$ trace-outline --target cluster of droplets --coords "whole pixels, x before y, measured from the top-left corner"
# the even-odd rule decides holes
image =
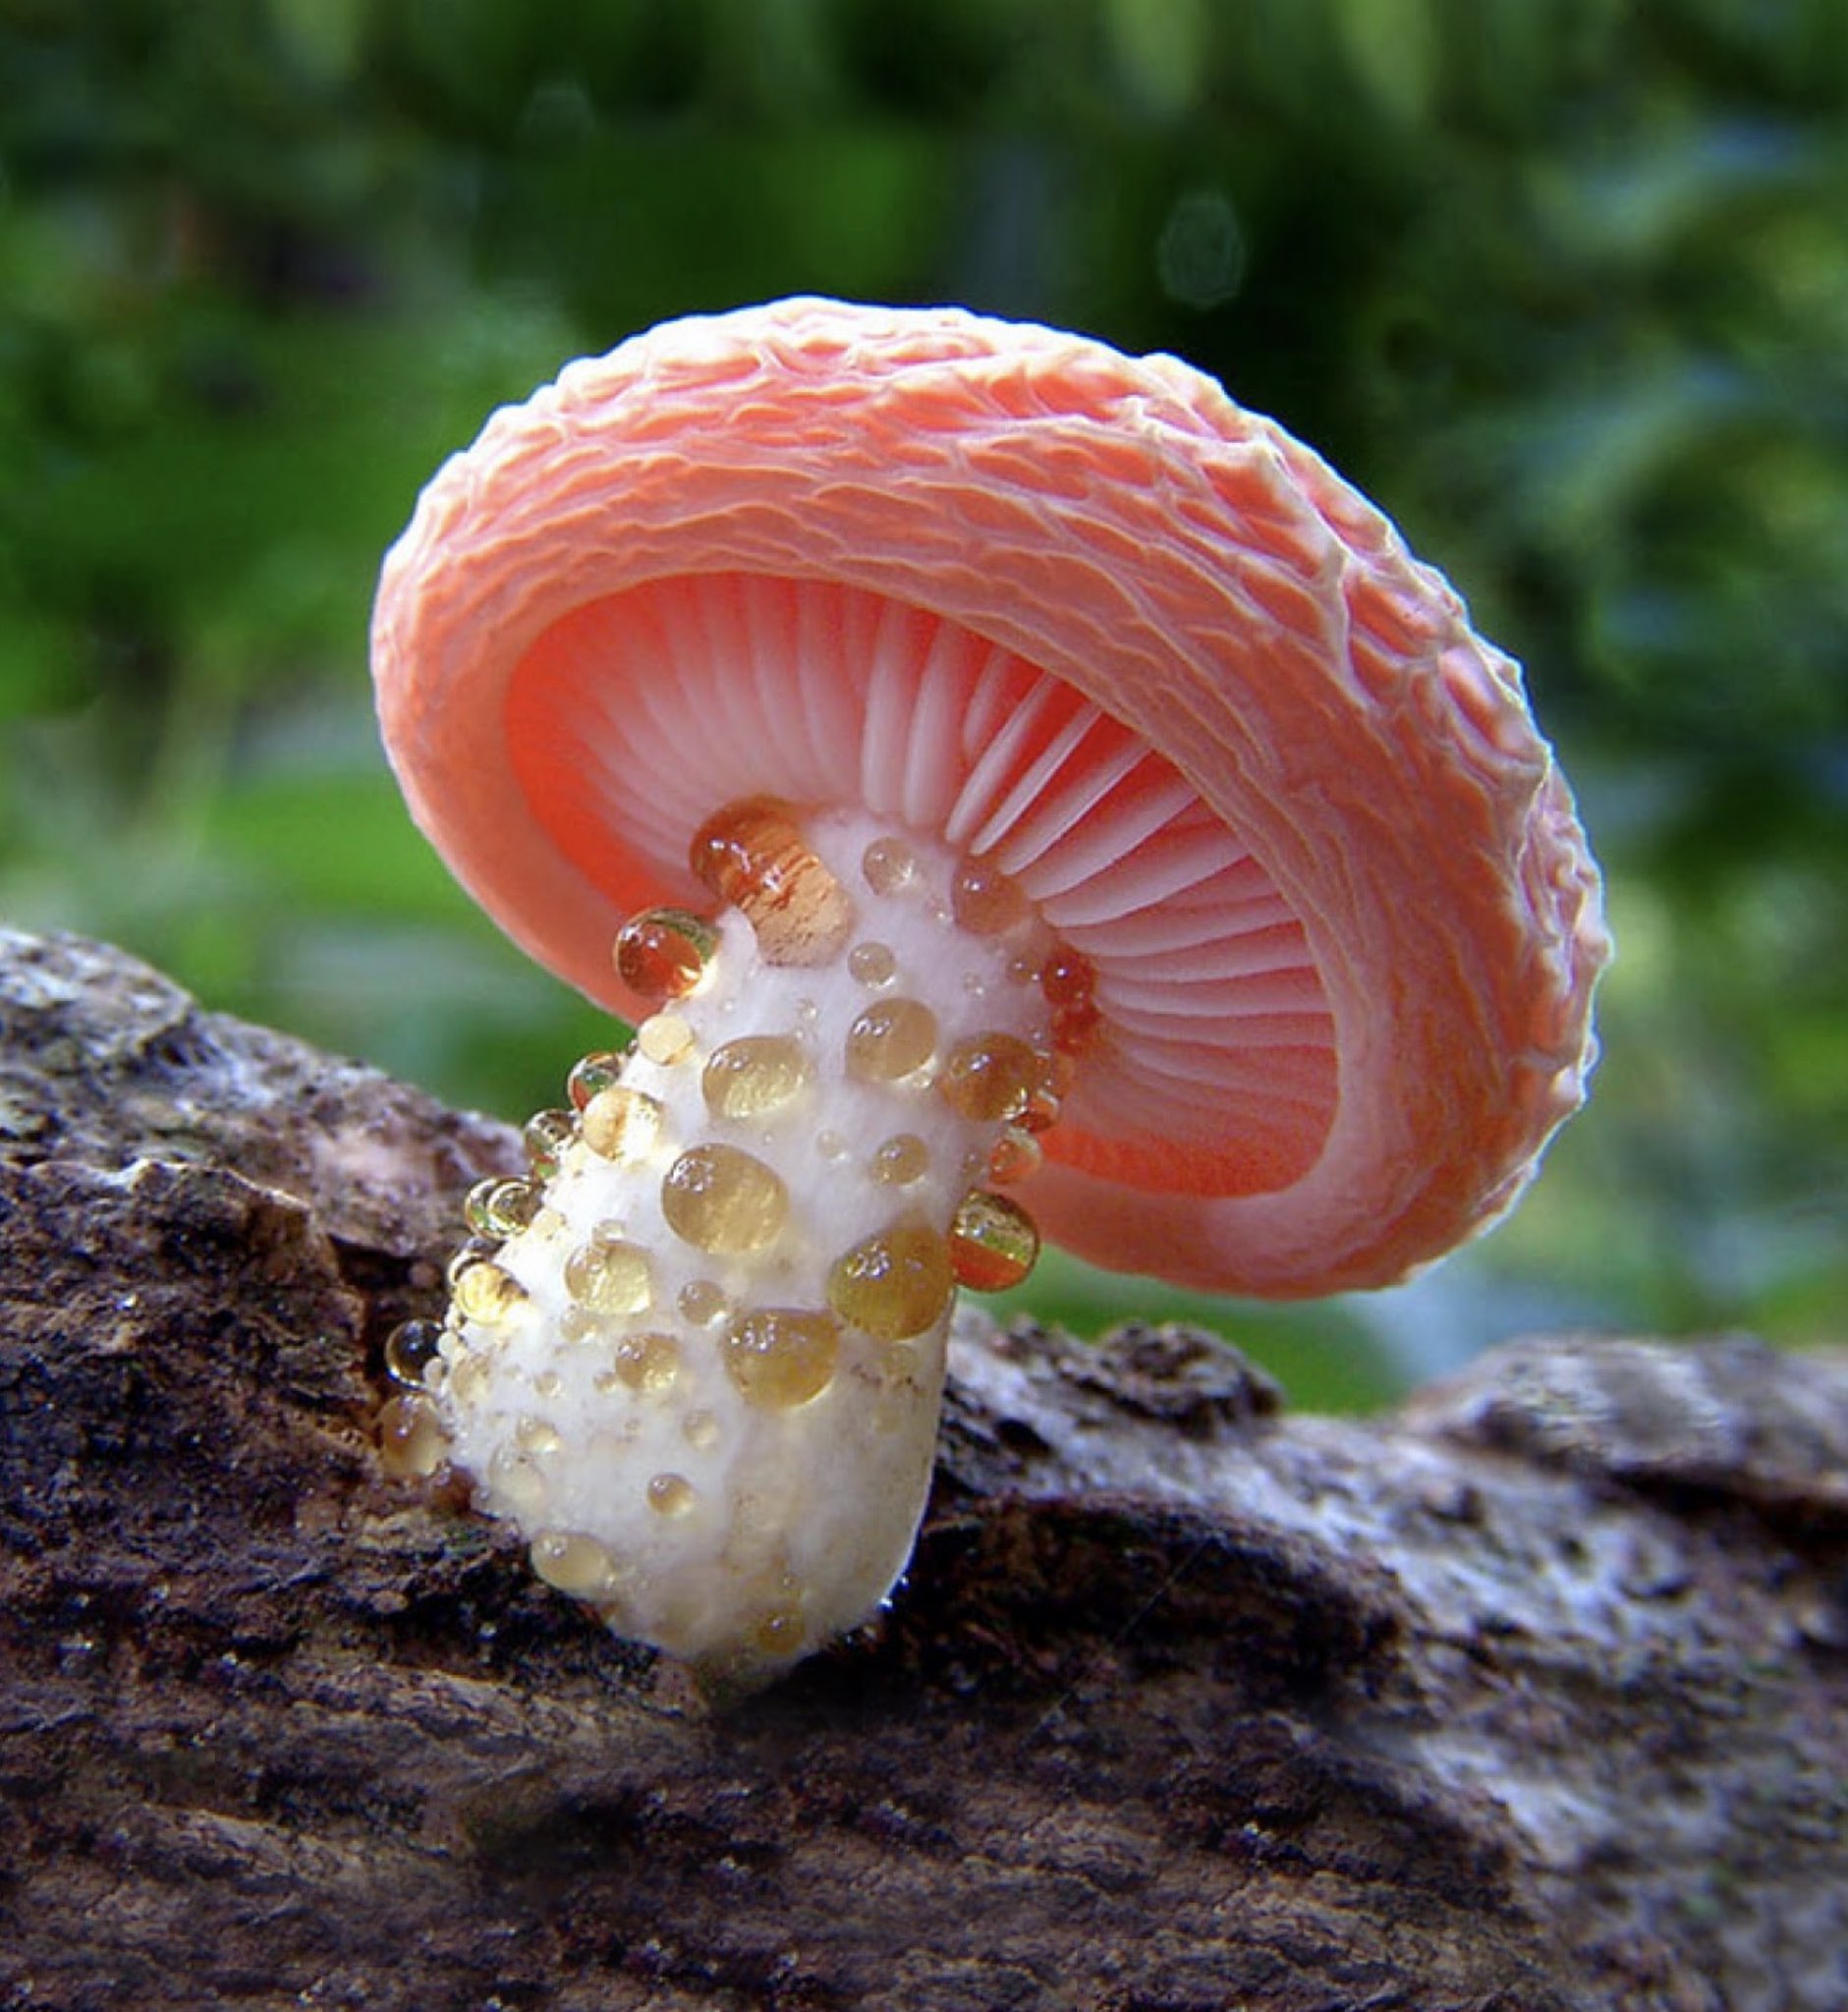
[[[391,1473],[428,1475],[452,1455],[473,1473],[485,1506],[520,1525],[543,1579],[603,1608],[616,1627],[731,1666],[785,1662],[876,1604],[903,1564],[930,1467],[944,1333],[956,1287],[1004,1290],[1032,1271],[1039,1236],[1010,1188],[1035,1172],[1076,1058],[1098,1034],[1090,966],[1051,939],[1016,884],[980,861],[941,862],[921,842],[889,832],[835,831],[829,858],[784,805],[754,799],[726,808],[694,838],[692,867],[722,908],[715,920],[665,907],[634,917],[613,949],[622,982],[652,1008],[627,1050],[588,1054],[569,1073],[566,1101],[526,1126],[529,1173],[481,1181],[465,1202],[469,1237],[450,1264],[446,1319],[405,1323],[387,1339],[386,1369],[401,1386],[380,1417],[381,1453]],[[852,1503],[827,1507],[854,1556],[831,1593],[825,1543],[802,1542],[803,1504],[849,1485],[856,1457],[837,1437],[859,1427],[906,1444],[897,1507],[872,1514],[898,1531],[854,1546]],[[842,1418],[804,1436],[797,1422],[833,1402]],[[839,1474],[777,1473],[778,1460],[819,1467],[824,1454]],[[623,1498],[607,1478],[627,1461],[637,1477]],[[763,999],[787,1004],[763,1026]]]

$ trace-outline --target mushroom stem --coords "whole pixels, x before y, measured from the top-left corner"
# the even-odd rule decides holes
[[[572,1075],[572,1112],[541,1113],[530,1129],[534,1178],[483,1184],[470,1199],[474,1240],[452,1264],[452,1308],[423,1387],[482,1507],[519,1528],[543,1578],[601,1608],[614,1629],[681,1654],[731,1688],[759,1681],[873,1613],[905,1566],[929,1484],[954,1285],[1007,1285],[1030,1269],[1038,1240],[1026,1212],[988,1187],[1029,1174],[1038,1159],[1035,1127],[1050,1123],[1076,968],[1008,880],[860,812],[796,813],[757,799],[719,810],[693,841],[694,871],[725,904],[712,921],[666,909],[633,919],[616,941],[624,982],[658,1005],[626,1056],[588,1057]]]

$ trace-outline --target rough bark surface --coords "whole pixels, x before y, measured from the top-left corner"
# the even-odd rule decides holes
[[[1753,1343],[1533,1342],[1374,1422],[1287,1417],[1265,1378],[1209,1335],[1129,1328],[1098,1348],[970,1318],[959,1335],[936,1494],[917,1562],[887,1620],[729,1715],[714,1716],[672,1666],[607,1637],[444,1490],[382,1480],[367,1441],[383,1333],[432,1301],[460,1189],[515,1152],[511,1135],[277,1035],[200,1012],[169,982],[119,954],[70,939],[0,939],[0,2006],[87,2007],[1081,2008],[1085,2012],[1817,2008],[1848,2007],[1848,1358],[1783,1359]]]

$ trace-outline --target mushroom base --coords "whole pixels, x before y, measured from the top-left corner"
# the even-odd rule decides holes
[[[422,1405],[484,1510],[519,1529],[541,1577],[600,1609],[615,1630],[685,1657],[729,1690],[756,1684],[875,1612],[907,1563],[930,1481],[954,1286],[1010,1284],[1030,1268],[1037,1242],[1029,1216],[994,1187],[1030,1175],[1056,1105],[1056,1023],[1082,985],[1025,901],[1001,877],[857,813],[817,812],[799,823],[781,805],[729,806],[695,840],[695,868],[732,904],[711,922],[669,910],[635,919],[617,942],[626,980],[662,1000],[627,1054],[586,1058],[572,1077],[573,1108],[533,1120],[534,1180],[486,1184],[470,1199],[475,1238],[451,1265],[452,1305],[433,1355],[415,1369]]]

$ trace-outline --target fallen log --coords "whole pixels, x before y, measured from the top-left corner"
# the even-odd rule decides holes
[[[963,1315],[933,1501],[914,1568],[883,1620],[729,1713],[714,1713],[674,1664],[610,1637],[466,1508],[462,1487],[387,1480],[370,1441],[386,1332],[434,1306],[461,1189],[518,1154],[513,1134],[285,1037],[201,1011],[166,978],[97,944],[8,935],[0,955],[0,2004],[73,2012],[104,2007],[1085,2008],[1085,2012],[1616,2007],[1691,2012],[1848,2006],[1848,1356],[1782,1357],[1748,1338],[1524,1342],[1376,1420],[1291,1417],[1265,1375],[1207,1333],[1130,1326],[1100,1345]]]

